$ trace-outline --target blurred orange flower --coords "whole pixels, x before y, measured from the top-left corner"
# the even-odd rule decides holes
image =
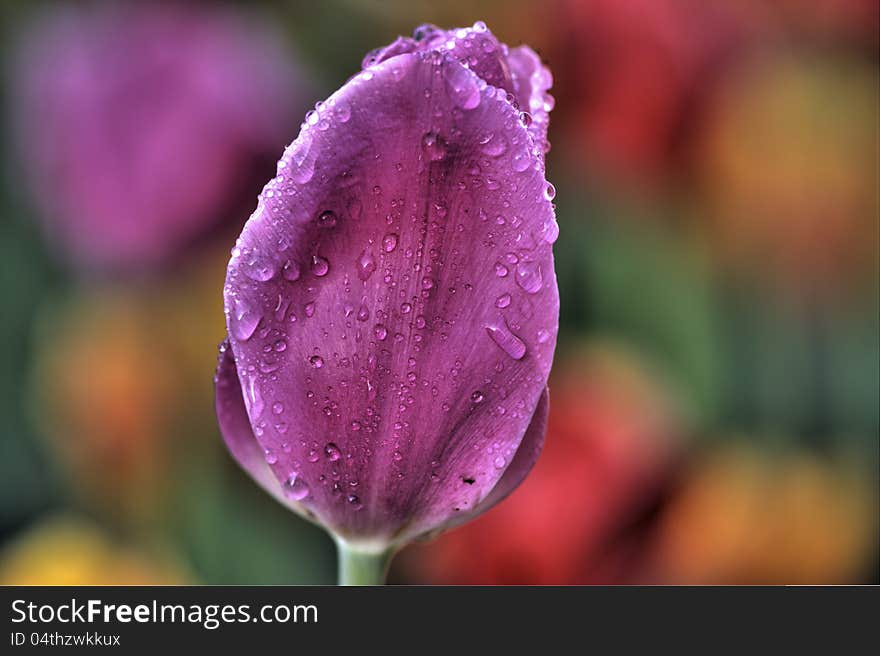
[[[679,446],[680,425],[674,405],[639,361],[621,351],[601,346],[564,357],[551,377],[551,409],[545,447],[536,467],[520,488],[492,511],[468,525],[445,534],[429,545],[412,547],[404,556],[405,566],[419,575],[414,579],[446,584],[573,584],[627,582],[634,573],[632,565],[639,553],[638,522],[650,511],[673,468]]]
[[[706,225],[711,243],[723,261],[775,285],[801,292],[842,292],[863,286],[866,279],[876,279],[878,257],[877,232],[877,148],[878,78],[876,68],[861,60],[782,56],[757,59],[728,80],[714,104],[699,151],[699,167],[710,220]]]
[[[177,475],[175,454],[198,448],[192,440],[200,434],[213,435],[211,372],[215,365],[213,353],[223,329],[221,302],[217,293],[224,270],[218,259],[210,258],[192,270],[180,271],[171,284],[154,281],[139,285],[86,288],[60,307],[51,308],[38,328],[37,361],[33,383],[34,416],[62,464],[74,490],[94,506],[126,522],[136,522],[162,511],[162,501],[171,491]]]
[[[655,555],[658,581],[673,584],[831,584],[862,583],[871,572],[877,546],[878,514],[877,481],[852,463],[833,463],[801,451],[768,455],[766,448],[727,445],[706,453],[695,462],[661,520]]]

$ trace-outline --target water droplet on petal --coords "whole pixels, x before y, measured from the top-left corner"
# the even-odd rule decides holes
[[[327,459],[334,462],[339,460],[341,456],[341,452],[335,443],[330,442],[325,445],[324,452]]]
[[[357,261],[357,272],[360,280],[365,281],[369,278],[376,269],[376,262],[372,255],[368,250],[364,250],[359,257]]]
[[[388,332],[386,328],[383,324],[377,324],[374,328],[374,334],[376,338],[380,341],[382,341],[386,339]]]
[[[398,243],[398,235],[393,233],[388,233],[383,239],[383,250],[387,253],[393,252],[396,248]]]
[[[309,362],[311,366],[317,369],[323,367],[324,361],[322,357],[318,355],[314,355],[309,358]]]
[[[506,460],[503,456],[499,455],[494,460],[494,466],[498,469],[503,469],[506,464]]]
[[[233,335],[238,340],[245,341],[251,338],[255,332],[257,327],[261,320],[261,316],[250,308],[241,298],[235,304],[235,308],[230,317],[230,328]]]
[[[296,474],[292,474],[289,479],[285,482],[284,489],[285,495],[292,500],[299,501],[306,498],[309,493],[309,488],[306,482],[301,477]]]
[[[498,297],[495,303],[496,307],[503,309],[508,307],[511,302],[511,298],[510,294],[505,293]]]
[[[538,262],[521,261],[516,267],[515,276],[516,282],[518,286],[528,293],[533,294],[537,293],[543,287],[543,279],[541,267]]]
[[[337,217],[335,213],[331,210],[325,210],[318,215],[317,219],[317,223],[319,227],[324,228],[331,228],[335,226],[337,222]]]
[[[504,324],[493,326],[486,326],[486,331],[495,343],[509,356],[514,359],[519,360],[523,358],[526,352],[526,346],[522,340],[511,332]]]
[[[509,271],[505,265],[500,263],[496,263],[494,267],[495,274],[499,277],[505,277],[508,275]]]
[[[329,263],[327,259],[318,255],[313,255],[312,257],[311,270],[314,275],[318,277],[323,277],[329,272]]]
[[[550,338],[550,333],[544,329],[540,329],[537,334],[537,339],[538,343],[543,344],[548,342]]]
[[[480,139],[480,148],[482,152],[492,157],[498,157],[505,153],[507,149],[507,144],[503,136],[490,133]]]
[[[477,404],[482,402],[485,397],[481,391],[477,390],[472,393],[470,398],[473,403]]]

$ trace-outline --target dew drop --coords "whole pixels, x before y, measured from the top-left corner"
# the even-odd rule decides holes
[[[393,233],[388,233],[383,239],[383,249],[386,253],[390,253],[394,251],[398,244],[398,235]]]
[[[325,210],[318,215],[317,219],[317,223],[318,227],[323,228],[331,228],[335,226],[337,222],[337,217],[335,213],[331,210]]]
[[[507,149],[507,144],[503,136],[490,133],[480,139],[480,148],[483,153],[492,157],[498,157],[505,153]]]
[[[236,304],[235,310],[230,318],[230,327],[233,335],[237,340],[246,341],[252,337],[261,319],[260,315],[252,310],[245,302],[239,299]]]
[[[310,318],[314,315],[315,311],[315,302],[310,302],[305,304],[304,309],[305,316]]]
[[[374,334],[376,338],[380,341],[382,341],[386,339],[388,332],[386,328],[383,324],[377,324],[374,328]]]
[[[497,263],[494,265],[494,269],[496,276],[501,277],[506,277],[509,272],[508,267],[501,263]]]
[[[318,255],[312,255],[311,270],[314,275],[318,277],[323,277],[329,272],[329,263],[327,259]]]
[[[555,198],[556,194],[556,189],[552,183],[547,183],[544,192],[544,196],[547,200],[551,201]]]
[[[538,343],[543,344],[548,342],[550,338],[550,333],[544,329],[540,329],[537,334],[537,339]]]
[[[510,294],[505,293],[500,296],[496,299],[495,306],[502,309],[507,308],[511,302],[511,298]]]
[[[484,397],[483,393],[478,390],[472,393],[470,397],[471,401],[476,404],[483,402]]]
[[[314,355],[309,358],[309,362],[313,368],[319,369],[323,367],[324,363],[323,358],[319,355]]]
[[[503,456],[499,455],[494,460],[494,466],[498,469],[503,469],[506,464],[506,460]]]
[[[369,278],[376,269],[376,262],[372,255],[368,250],[364,250],[359,257],[357,261],[357,272],[360,280],[365,281]]]
[[[529,294],[535,294],[543,287],[543,280],[541,267],[538,262],[521,261],[516,267],[515,278],[517,285]]]
[[[526,346],[522,340],[511,332],[504,324],[500,326],[486,326],[486,331],[495,343],[509,356],[514,359],[519,360],[523,358],[526,352]]]
[[[324,452],[326,458],[331,461],[334,462],[339,460],[341,456],[341,452],[335,443],[330,442],[325,445]]]
[[[308,485],[301,477],[293,473],[285,483],[284,489],[285,496],[295,501],[299,501],[307,497],[310,491]]]

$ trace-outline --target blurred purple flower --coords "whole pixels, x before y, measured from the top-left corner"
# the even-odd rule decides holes
[[[22,40],[13,74],[17,137],[33,197],[46,222],[49,235],[83,269],[137,268],[155,265],[180,251],[230,211],[253,181],[251,168],[289,132],[290,118],[300,107],[301,79],[273,31],[248,15],[195,6],[121,3],[112,5],[59,7],[37,20]]]
[[[299,137],[288,147],[232,253],[224,291],[229,337],[221,348],[217,380],[217,410],[222,433],[233,455],[258,483],[291,508],[318,521],[354,550],[394,546],[470,519],[500,501],[520,483],[535,462],[543,442],[548,407],[546,387],[558,329],[558,294],[551,248],[558,232],[544,167],[551,75],[530,48],[507,49],[479,22],[472,28],[446,32],[429,25],[366,57],[364,70],[307,116]]]

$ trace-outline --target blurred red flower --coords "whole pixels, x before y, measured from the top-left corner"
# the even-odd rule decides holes
[[[560,112],[563,118],[568,154],[592,163],[591,171],[627,182],[662,182],[673,172],[678,156],[706,92],[744,36],[739,23],[717,3],[690,2],[686,0],[560,0],[554,39],[548,43],[548,58],[553,66]]]
[[[524,484],[499,506],[467,526],[452,531],[429,545],[412,547],[403,557],[404,567],[418,572],[418,579],[443,584],[575,584],[628,582],[634,573],[633,564],[639,556],[638,522],[652,508],[676,461],[679,429],[672,405],[636,360],[615,351],[599,349],[564,358],[551,376],[551,409],[544,452]]]

